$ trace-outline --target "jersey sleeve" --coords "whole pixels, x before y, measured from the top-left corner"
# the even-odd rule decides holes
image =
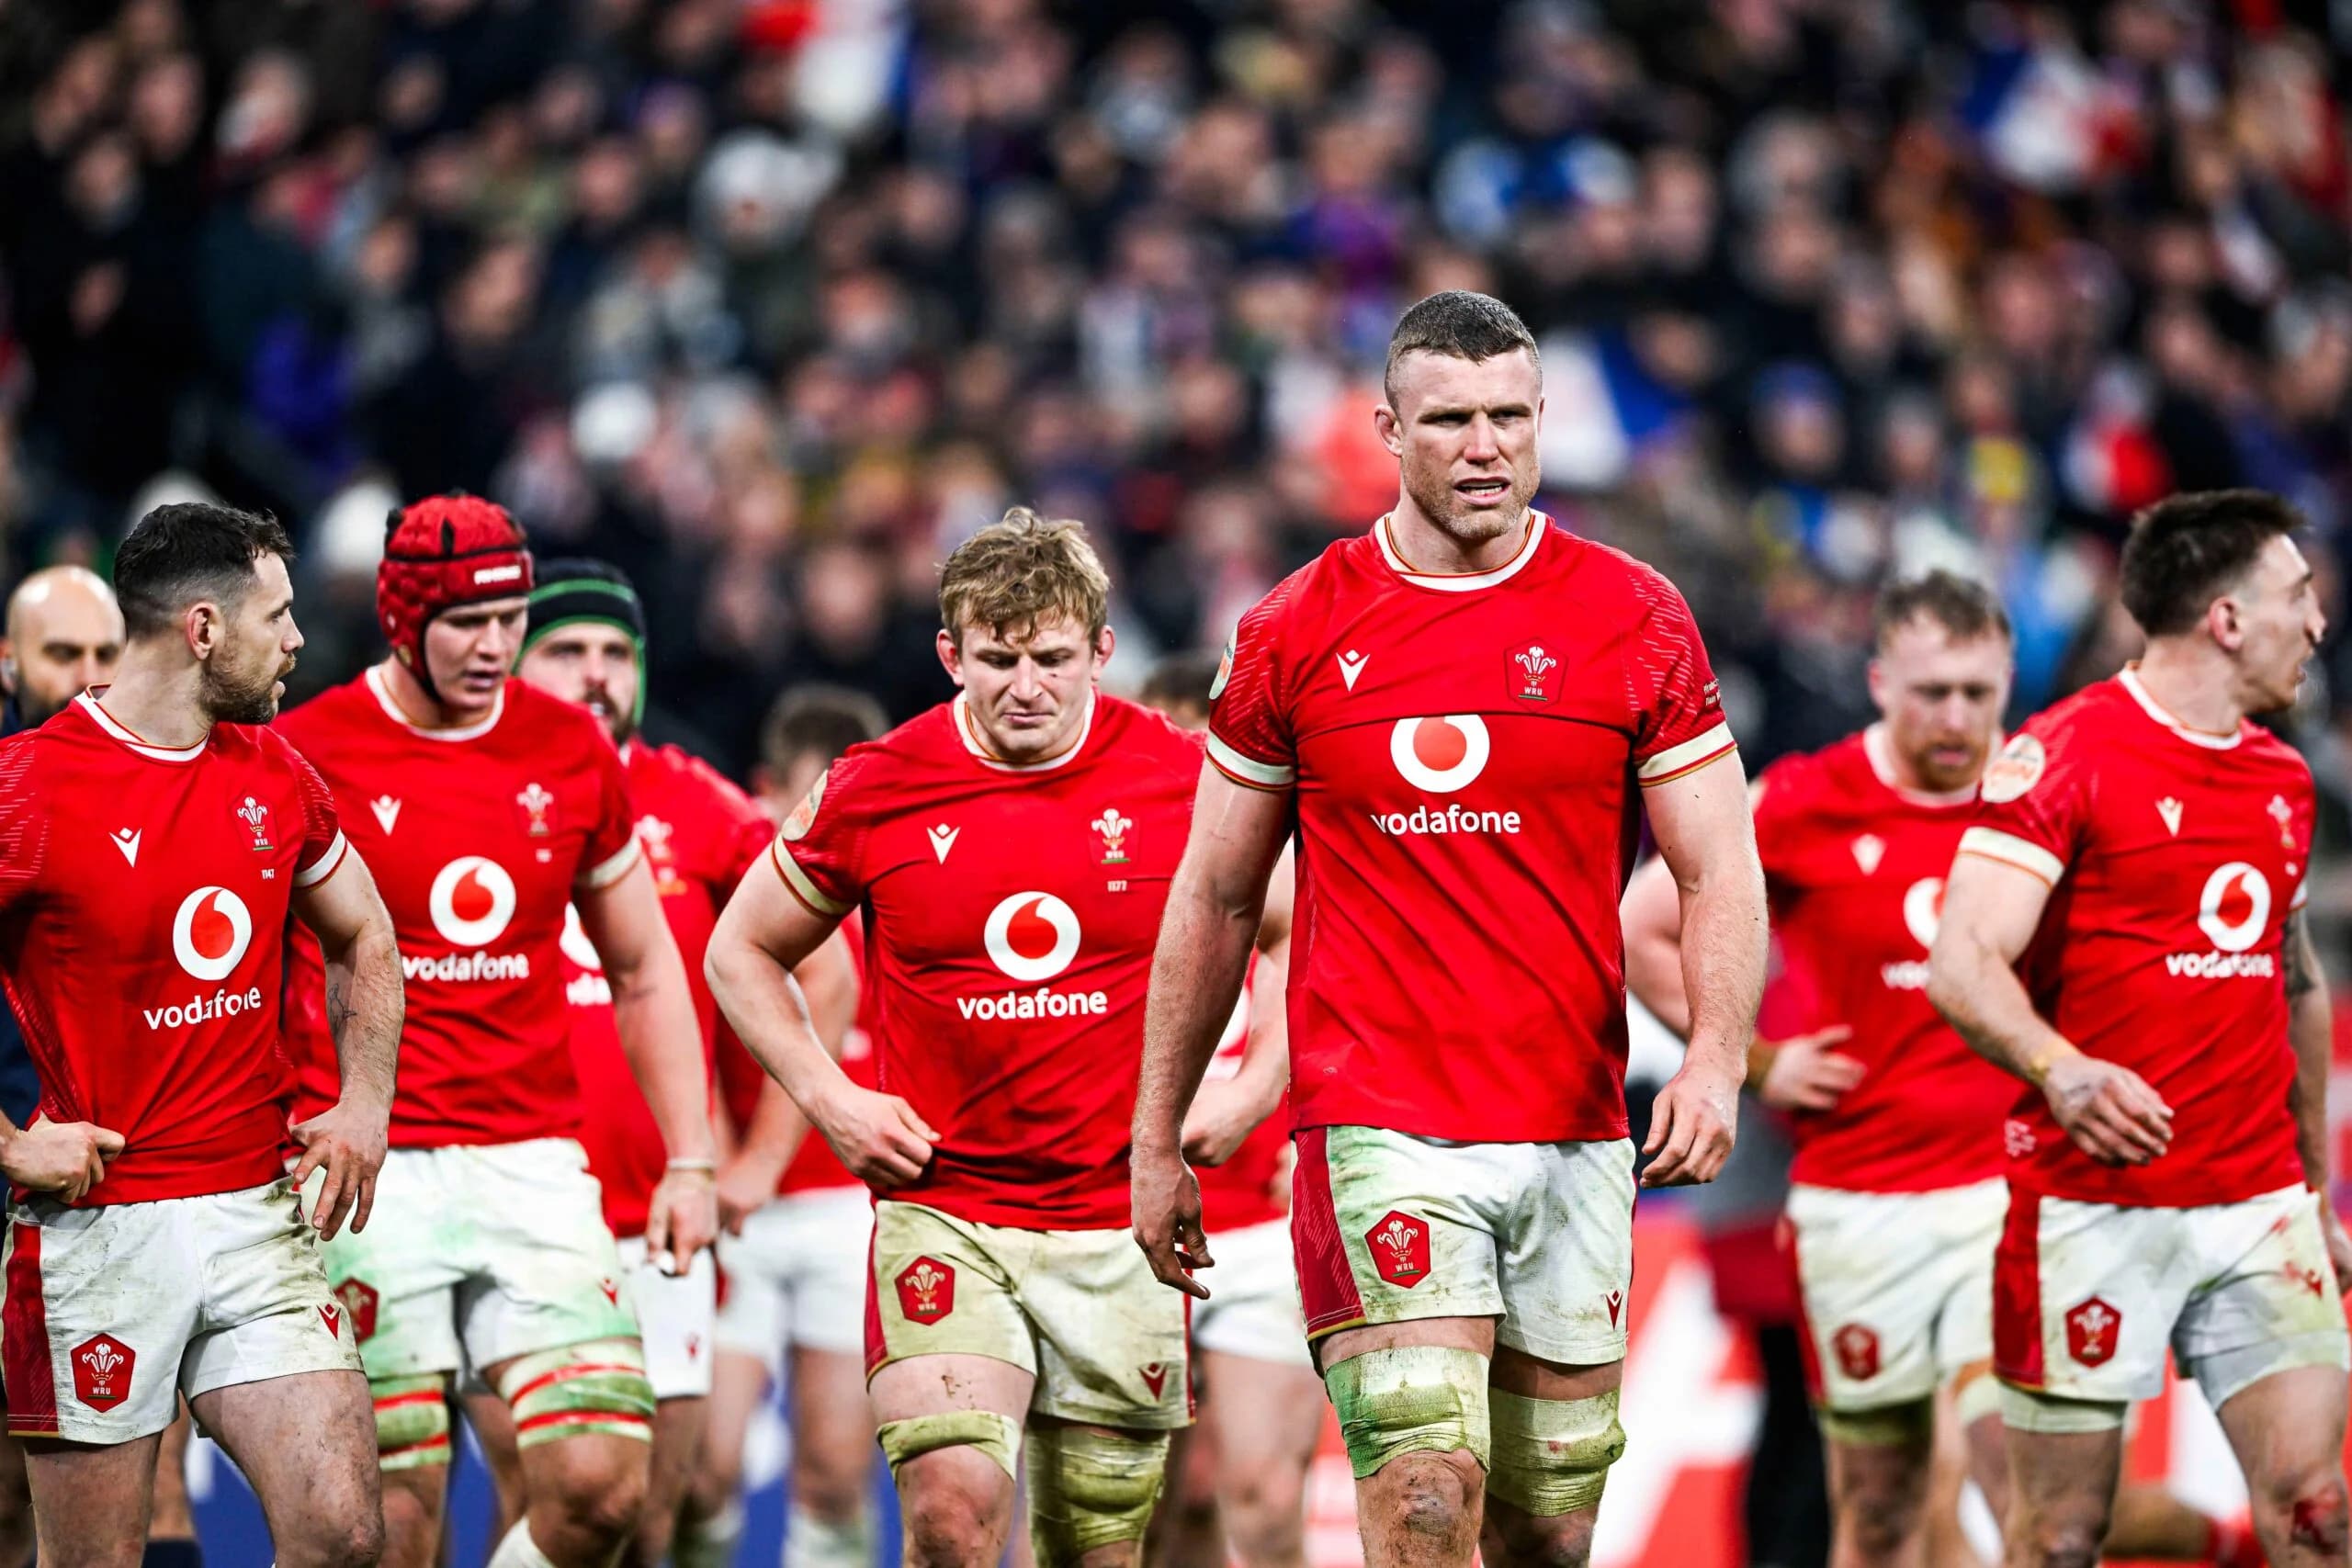
[[[28,738],[13,744],[0,744],[0,909],[8,908],[28,895],[39,883],[46,857],[48,815],[41,808],[38,795],[34,744]]]
[[[282,749],[294,773],[300,811],[301,839],[293,881],[296,887],[304,889],[323,883],[338,870],[349,852],[331,788],[306,758],[282,736],[271,736],[274,742]]]
[[[1242,617],[1227,649],[1211,692],[1212,712],[1206,748],[1209,760],[1227,777],[1247,787],[1271,791],[1289,790],[1296,781],[1296,743],[1283,691],[1280,640],[1295,577],[1280,585]]]
[[[867,819],[878,766],[876,755],[853,750],[820,774],[778,830],[768,852],[787,889],[811,912],[827,920],[839,920],[862,901],[865,884],[865,855]]]
[[[1987,767],[1981,784],[1978,814],[1961,840],[1958,852],[2016,865],[2054,887],[2077,855],[2089,814],[2093,782],[2086,747],[2075,728],[2037,717],[2013,737]]]
[[[625,766],[616,750],[601,738],[594,750],[597,802],[595,814],[575,879],[576,887],[592,890],[612,886],[635,866],[642,853],[635,835],[634,816],[627,786]]]
[[[1638,783],[1645,789],[1670,782],[1734,752],[1736,747],[1721,708],[1719,686],[1695,622],[1681,594],[1660,573],[1637,566],[1633,587],[1643,606],[1624,652],[1628,694],[1634,716],[1634,758]]]

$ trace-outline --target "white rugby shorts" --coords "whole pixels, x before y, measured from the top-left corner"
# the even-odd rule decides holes
[[[727,1283],[718,1314],[717,1341],[723,1349],[759,1358],[773,1381],[781,1377],[786,1350],[792,1347],[853,1357],[862,1353],[869,1242],[874,1229],[869,1193],[861,1186],[836,1186],[802,1190],[775,1198],[746,1219],[741,1235],[721,1235],[718,1255]]]
[[[1876,1193],[1800,1184],[1792,1188],[1785,1211],[1793,1229],[1805,1330],[1818,1372],[1820,1403],[1832,1412],[1859,1413],[1924,1400],[1964,1368],[1990,1359],[1993,1258],[2007,1207],[2007,1183],[1998,1178],[1959,1187],[1913,1192]]]

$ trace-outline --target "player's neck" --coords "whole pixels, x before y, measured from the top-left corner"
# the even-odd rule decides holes
[[[149,745],[177,750],[203,743],[214,723],[199,699],[201,667],[190,660],[170,657],[177,650],[132,643],[125,648],[113,680],[96,699],[111,720]]]
[[[2183,638],[2152,639],[2140,660],[2131,667],[2141,688],[2181,727],[2215,735],[2235,735],[2245,716],[2226,656],[2211,645]]]
[[[1426,516],[1409,496],[1401,492],[1396,505],[1385,521],[1393,548],[1411,573],[1434,576],[1473,575],[1498,570],[1511,562],[1525,543],[1531,513],[1524,507],[1507,527],[1491,538],[1471,543],[1462,542]]]
[[[403,722],[419,730],[443,730],[462,728],[484,723],[497,708],[497,698],[488,709],[477,711],[457,709],[433,696],[404,663],[396,658],[388,658],[375,667],[379,673],[380,688],[390,700]]]

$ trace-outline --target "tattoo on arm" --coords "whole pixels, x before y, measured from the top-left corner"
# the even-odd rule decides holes
[[[330,976],[326,987],[326,1014],[332,1038],[340,1043],[345,1037],[348,1027],[357,1015],[357,1010],[350,1000],[350,981],[345,977]]]
[[[2310,933],[2307,910],[2298,910],[2289,915],[2284,932],[2284,983],[2287,998],[2291,1003],[2312,991],[2320,983],[2319,966]]]

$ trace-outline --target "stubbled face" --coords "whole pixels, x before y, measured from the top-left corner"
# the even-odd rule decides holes
[[[1894,628],[1870,667],[1871,694],[1885,722],[1888,739],[1923,788],[1947,794],[1976,783],[1997,739],[2011,682],[2012,650],[2008,640],[1996,632],[1958,640],[1941,624],[1923,615]]]
[[[2220,641],[2235,664],[2243,705],[2250,713],[2274,712],[2292,705],[2299,695],[2306,667],[2326,630],[2311,567],[2290,537],[2273,536],[2238,586],[2215,603],[2208,614]]]
[[[276,717],[285,692],[284,680],[294,669],[304,639],[293,617],[291,581],[282,558],[266,553],[255,562],[254,584],[237,604],[220,606],[220,643],[199,667],[199,702],[214,722],[265,725]]]
[[[981,743],[994,755],[1012,762],[1031,762],[1055,757],[1074,742],[1100,672],[1112,655],[1115,638],[1107,627],[1090,643],[1085,627],[1067,615],[1054,615],[1028,627],[1007,627],[1004,636],[989,627],[968,624],[956,638],[942,630],[937,642],[943,664],[965,694],[967,710]]]
[[[1540,370],[1524,349],[1480,361],[1422,352],[1408,354],[1396,365],[1394,402],[1375,412],[1375,425],[1384,443],[1399,459],[1401,486],[1407,498],[1430,523],[1460,544],[1473,547],[1520,528],[1541,479],[1537,447],[1543,405]]]
[[[57,576],[30,585],[19,599],[7,646],[14,671],[11,689],[17,699],[20,718],[29,728],[44,723],[85,689],[111,682],[126,637],[120,612],[101,584]]]
[[[455,606],[434,617],[427,625],[422,645],[426,669],[439,702],[462,724],[488,715],[514,668],[527,619],[527,599],[516,596]]]
[[[561,628],[540,638],[523,658],[515,671],[521,678],[564,701],[585,708],[604,725],[617,746],[632,738],[640,678],[635,644],[626,632],[610,626],[585,624]]]

